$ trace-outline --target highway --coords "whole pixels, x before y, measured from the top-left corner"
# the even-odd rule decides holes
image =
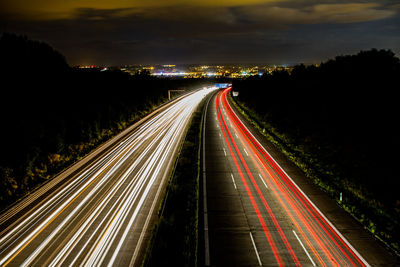
[[[143,252],[148,240],[150,231],[160,204],[160,198],[170,174],[181,142],[190,119],[193,112],[202,99],[217,88],[209,87],[188,94],[167,104],[100,148],[77,165],[72,167],[1,215],[0,220],[0,266],[71,266],[75,265],[90,266],[137,266],[141,264]]]
[[[274,159],[254,136],[237,115],[227,100],[231,88],[227,88],[216,95],[209,104],[206,119],[205,139],[204,180],[204,233],[205,250],[204,257],[205,266],[369,266],[369,264],[341,233],[335,227]]]

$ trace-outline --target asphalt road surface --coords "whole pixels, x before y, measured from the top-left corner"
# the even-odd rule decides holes
[[[90,155],[80,163],[72,167],[0,216],[0,266],[70,266],[74,265],[97,266],[138,266],[141,262],[141,257],[149,235],[150,226],[158,209],[161,194],[164,188],[192,113],[203,98],[215,89],[210,87],[193,92],[166,105],[106,144]]]
[[[227,100],[230,87],[220,92],[211,100],[207,110],[204,137],[204,173],[203,177],[204,205],[204,266],[378,266],[387,266],[396,264],[392,256],[383,249],[357,222],[328,199],[317,189],[308,183],[304,182],[307,193],[311,193],[314,201],[318,201],[317,206],[278,163],[255,137],[236,114]],[[334,224],[319,209],[329,210],[329,217],[334,219]],[[358,250],[362,250],[363,256]]]

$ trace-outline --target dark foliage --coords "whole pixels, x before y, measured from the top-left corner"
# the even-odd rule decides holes
[[[30,40],[25,36],[19,36],[7,33],[1,34],[0,51],[0,60],[2,73],[14,69],[18,70],[19,73],[29,73],[33,72],[37,73],[44,72],[58,72],[67,70],[69,67],[63,55],[62,55],[47,44],[42,42]]]
[[[0,93],[0,119],[1,123],[0,140],[1,151],[0,156],[0,209],[4,207],[83,156],[98,145],[136,121],[146,113],[166,100],[168,89],[188,89],[196,84],[190,80],[179,80],[157,79],[147,75],[131,75],[118,71],[85,70],[70,68],[62,55],[46,44],[10,34],[2,34],[0,40],[0,65],[2,89]]]
[[[375,225],[371,230],[382,231],[382,235],[388,232],[391,237],[389,242],[398,242],[400,238],[400,195],[398,191],[400,187],[400,175],[397,169],[398,154],[400,150],[399,130],[398,123],[399,118],[398,89],[400,74],[400,62],[391,51],[374,49],[369,51],[364,51],[352,56],[339,56],[317,67],[300,65],[295,66],[291,74],[284,72],[278,72],[258,78],[253,77],[243,81],[234,82],[234,89],[240,91],[239,100],[260,115],[265,126],[284,136],[281,141],[292,153],[317,173],[318,177],[337,191],[344,192],[350,204],[355,205],[358,212],[357,216],[366,216],[372,219]]]

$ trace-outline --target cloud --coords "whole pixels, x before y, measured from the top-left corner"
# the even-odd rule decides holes
[[[176,37],[181,36],[188,36],[197,37],[215,35],[220,35],[224,36],[242,34],[249,32],[253,33],[267,29],[285,29],[292,25],[325,24],[325,23],[338,24],[373,21],[390,17],[396,14],[396,10],[385,9],[380,5],[376,3],[319,4],[290,7],[286,2],[286,6],[281,6],[274,4],[253,5],[228,7],[224,6],[213,7],[207,6],[199,6],[195,7],[187,5],[179,6],[171,6],[156,8],[149,8],[145,7],[112,9],[82,8],[76,9],[72,14],[74,21],[82,22],[89,21],[98,21],[107,24],[106,28],[138,29],[147,30],[155,35]]]
[[[300,8],[273,6],[268,5],[264,6],[259,6],[243,7],[242,10],[243,15],[250,21],[254,23],[264,23],[267,25],[281,25],[285,26],[295,24],[308,24],[331,23],[345,23],[364,22],[378,20],[390,17],[396,14],[396,11],[387,9],[380,9],[381,5],[374,3],[348,3],[346,4],[317,4],[312,6],[308,6]]]
[[[167,22],[174,21],[206,23],[212,22],[217,23],[249,23],[262,24],[266,26],[286,26],[294,24],[342,23],[364,22],[378,20],[392,16],[398,12],[397,8],[383,5],[388,0],[378,3],[373,2],[363,3],[337,3],[337,0],[302,1],[274,0],[179,0],[153,0],[149,1],[135,0],[116,0],[112,1],[106,0],[82,0],[78,1],[74,0],[57,1],[53,0],[38,0],[34,1],[20,0],[2,0],[0,13],[3,17],[7,17],[11,20],[49,21],[67,19],[73,20],[82,19],[82,15],[87,15],[89,20],[107,20],[117,18],[134,16],[159,21],[163,20]]]
[[[274,4],[269,3],[260,5],[230,6],[210,6],[176,5],[153,8],[145,7],[110,9],[84,8],[75,9],[71,16],[76,20],[101,20],[112,23],[116,21],[124,20],[131,22],[158,25],[163,33],[165,29],[169,32],[168,27],[174,27],[172,34],[193,34],[198,35],[220,31],[220,34],[226,34],[249,31],[257,31],[261,29],[282,29],[292,25],[323,24],[329,23],[336,24],[376,21],[394,16],[398,11],[381,5],[377,3],[353,3],[339,4],[335,3],[306,5],[291,7],[286,1],[285,5],[278,5],[276,1]],[[235,1],[227,1],[224,1],[232,3]],[[179,31],[181,29],[186,32]]]
[[[386,42],[390,45],[384,48],[398,48],[398,40],[394,36],[399,24],[399,9],[393,6],[393,0],[366,0],[343,4],[341,0],[250,0],[246,1],[232,0],[151,0],[147,1],[131,0],[67,0],[63,1],[55,0],[0,0],[0,25],[7,25],[6,31],[26,34],[32,38],[47,41],[66,55],[70,62],[81,64],[82,60],[95,63],[167,62],[177,60],[191,62],[238,60],[298,59],[309,51],[310,56],[322,49],[316,57],[323,56],[330,51],[338,52],[344,39],[354,49],[374,47]],[[15,8],[3,8],[3,3],[15,3]]]
[[[323,4],[315,5],[312,13],[316,15],[320,19],[324,19],[328,22],[346,23],[361,22],[371,21],[378,20],[390,17],[397,13],[396,11],[385,9],[380,9],[381,5],[374,3],[349,3],[347,4]]]
[[[75,10],[74,11],[71,15],[73,18],[73,20],[91,20],[106,21],[111,20],[111,21],[117,18],[120,18],[134,16],[141,13],[139,9],[132,8],[110,9],[103,9],[83,8],[79,8]]]
[[[219,1],[211,0],[152,0],[148,1],[138,0],[95,0],[97,1],[89,0],[66,0],[62,1],[58,0],[37,0],[33,1],[29,0],[2,0],[0,3],[1,13],[18,18],[23,18],[33,20],[45,20],[68,19],[74,19],[77,10],[85,9],[108,10],[115,10],[131,12],[136,9],[148,10],[155,9],[160,9],[170,7],[188,6],[192,7],[192,11],[196,11],[196,7],[205,8],[203,7],[212,8],[255,5],[271,3],[280,1],[282,0],[217,0]],[[122,15],[122,13],[118,13],[118,15]]]

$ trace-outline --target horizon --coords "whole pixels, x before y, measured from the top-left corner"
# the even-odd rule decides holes
[[[340,55],[354,54],[362,50],[377,49],[389,49],[399,56],[400,50],[400,6],[396,0],[369,0],[344,3],[338,0],[293,1],[263,0],[242,1],[236,0],[226,0],[217,2],[192,0],[188,1],[173,0],[168,2],[157,0],[147,2],[118,0],[113,2],[105,1],[64,1],[61,5],[49,0],[39,0],[34,3],[26,0],[4,0],[0,5],[0,32],[10,32],[46,42],[64,55],[69,65],[91,65],[168,64],[243,64],[292,65],[301,63],[308,64],[317,64]]]

